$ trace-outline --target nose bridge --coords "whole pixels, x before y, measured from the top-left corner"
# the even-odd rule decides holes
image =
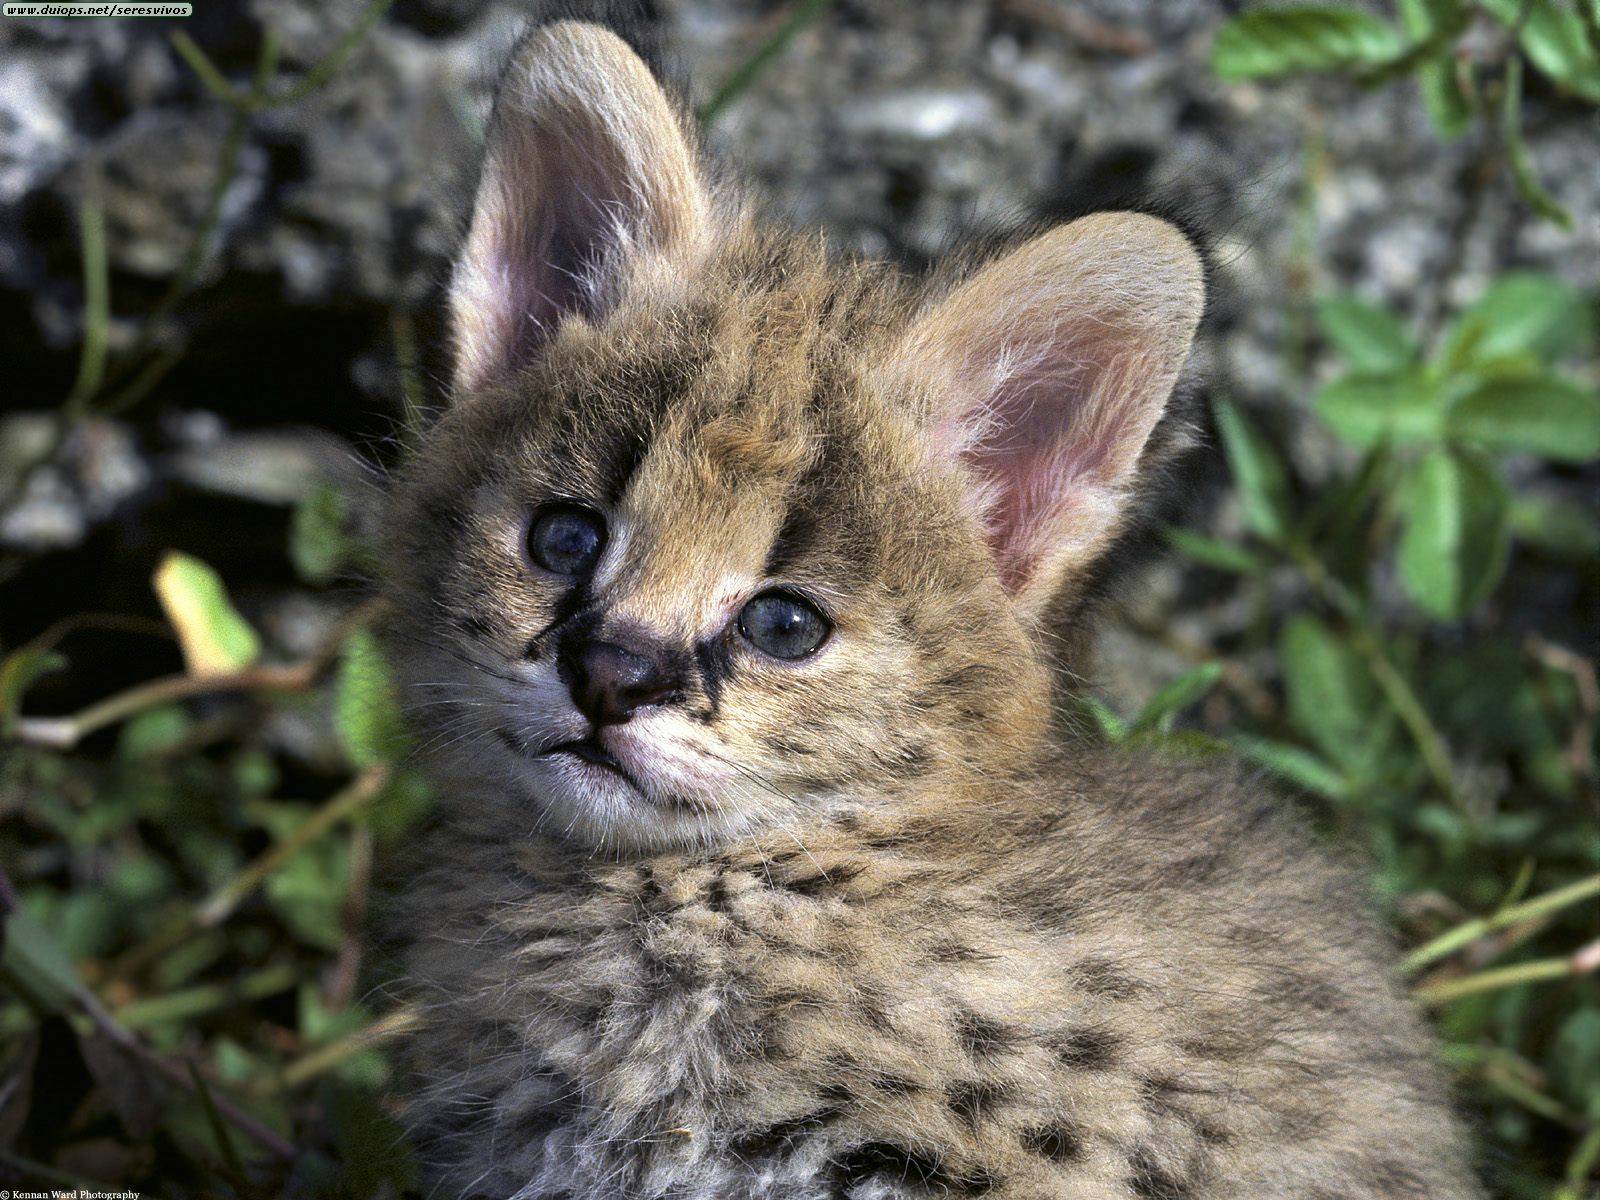
[[[760,512],[751,511],[750,497],[703,489],[695,501],[687,503],[684,487],[671,507],[659,506],[634,530],[624,563],[604,588],[609,619],[678,642],[695,642],[710,628],[725,619],[728,599],[760,572],[770,540],[769,523]]]

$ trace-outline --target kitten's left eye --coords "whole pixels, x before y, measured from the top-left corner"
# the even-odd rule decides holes
[[[831,625],[825,616],[805,598],[788,591],[775,590],[762,593],[751,600],[740,613],[737,624],[740,632],[753,646],[774,658],[792,660],[806,657],[820,647],[831,631]]]
[[[529,555],[537,565],[555,574],[566,576],[581,575],[591,571],[605,544],[606,528],[603,519],[591,510],[576,504],[560,503],[544,507],[536,513],[528,533],[527,543]]]

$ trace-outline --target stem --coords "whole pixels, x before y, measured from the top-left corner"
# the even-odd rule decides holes
[[[247,95],[238,91],[187,33],[180,31],[169,34],[169,41],[175,51],[189,66],[206,89],[227,106],[237,109],[243,109],[248,103]]]
[[[291,966],[282,965],[266,968],[236,981],[204,985],[162,996],[130,1002],[116,1009],[115,1014],[124,1027],[134,1029],[189,1019],[235,1005],[257,1001],[292,988],[300,979],[299,972]]]
[[[378,795],[389,781],[392,772],[386,764],[368,768],[348,787],[334,796],[284,838],[245,867],[195,910],[190,924],[200,928],[214,927],[227,918],[241,902],[280,867],[318,837],[352,815]]]
[[[1438,1005],[1469,995],[1535,982],[1564,978],[1591,972],[1600,966],[1600,941],[1596,941],[1567,957],[1534,960],[1421,987],[1413,993],[1423,1004]]]
[[[207,676],[175,675],[140,684],[68,717],[17,718],[6,732],[16,740],[53,749],[71,749],[88,736],[151,707],[181,699],[228,691],[300,691],[309,688],[316,678],[310,663],[282,666],[265,666],[232,673]]]
[[[274,1094],[300,1087],[330,1070],[363,1050],[392,1039],[416,1028],[421,1022],[421,1013],[412,1007],[397,1010],[350,1034],[310,1051],[286,1066],[280,1074],[261,1089],[263,1094]]]
[[[1591,897],[1600,895],[1600,873],[1526,901],[1506,907],[1488,916],[1466,922],[1434,938],[1408,955],[1402,964],[1404,971],[1412,972],[1449,955],[1493,932],[1547,915]]]
[[[275,107],[297,103],[319,89],[335,75],[370,29],[377,23],[392,4],[394,0],[372,0],[354,24],[316,64],[297,83],[278,95],[264,98],[263,105]]]
[[[329,638],[312,656],[295,664],[258,666],[235,672],[207,676],[175,675],[139,684],[67,717],[16,717],[4,731],[12,739],[54,749],[71,749],[86,737],[146,709],[172,701],[231,691],[303,691],[311,688],[333,660],[346,637],[375,617],[383,601],[370,601],[352,610],[336,627]]]
[[[728,104],[738,97],[788,44],[800,31],[820,17],[832,4],[834,0],[801,0],[783,24],[738,67],[726,79],[700,111],[698,115],[702,125],[710,125]]]
[[[305,845],[371,800],[388,781],[390,767],[382,765],[367,769],[351,785],[333,797],[286,838],[247,865],[197,906],[180,914],[120,957],[112,966],[108,974],[121,979],[131,975],[185,941],[191,934],[215,927],[234,911],[238,904]]]
[[[1593,1124],[1580,1140],[1566,1166],[1564,1186],[1555,1194],[1554,1200],[1583,1200],[1586,1190],[1586,1184],[1600,1160],[1600,1123]]]
[[[80,230],[85,298],[84,333],[77,377],[63,408],[68,421],[75,421],[83,416],[89,401],[99,389],[104,379],[109,327],[109,289],[102,180],[99,165],[91,159],[85,171],[85,190],[80,209]]]
[[[1362,606],[1307,545],[1298,542],[1288,545],[1287,550],[1317,592],[1344,617],[1350,628],[1352,643],[1367,661],[1369,669],[1387,699],[1410,733],[1435,783],[1452,803],[1460,807],[1460,792],[1455,780],[1447,743],[1414,690],[1384,650],[1380,640],[1362,611]]]

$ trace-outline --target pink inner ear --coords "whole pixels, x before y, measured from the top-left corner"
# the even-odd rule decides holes
[[[486,180],[458,282],[474,303],[471,317],[485,358],[512,367],[532,357],[565,315],[595,315],[602,303],[598,278],[605,261],[619,250],[629,219],[623,204],[638,199],[624,166],[604,143],[565,145],[543,130],[529,129],[507,139]]]
[[[1058,341],[1026,356],[1024,364],[994,368],[982,401],[954,414],[936,436],[947,446],[959,446],[959,455],[979,479],[979,498],[1003,584],[1015,594],[1028,586],[1044,559],[1064,543],[1087,538],[1106,516],[1105,506],[1134,465],[1161,406],[1146,415],[1140,412],[1138,371],[1128,370],[1127,348],[1106,326],[1090,324],[1088,329],[1057,331]]]

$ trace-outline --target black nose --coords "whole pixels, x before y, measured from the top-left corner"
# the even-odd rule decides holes
[[[582,644],[563,656],[563,669],[570,692],[579,709],[597,725],[623,723],[637,709],[662,702],[674,692],[674,685],[660,658],[654,654],[638,652],[612,642],[596,641]]]

